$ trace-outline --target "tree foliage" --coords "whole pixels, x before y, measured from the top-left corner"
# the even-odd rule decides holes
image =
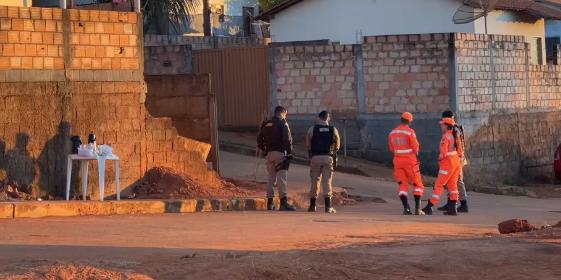
[[[190,16],[198,6],[201,0],[142,0],[142,4],[144,16],[144,25],[145,31],[152,28],[159,34],[169,34],[170,28],[177,32],[180,32],[182,26],[190,22]]]
[[[286,0],[259,0],[261,11],[266,11],[281,3]]]

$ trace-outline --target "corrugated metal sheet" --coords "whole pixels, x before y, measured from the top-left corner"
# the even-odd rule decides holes
[[[194,73],[211,73],[212,90],[216,95],[218,111],[218,122],[220,127],[257,127],[262,121],[268,110],[269,89],[268,76],[269,72],[268,65],[268,55],[266,47],[252,47],[248,48],[234,48],[214,50],[202,50],[194,51]]]

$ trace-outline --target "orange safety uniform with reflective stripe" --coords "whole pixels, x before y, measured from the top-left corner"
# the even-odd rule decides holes
[[[415,131],[407,125],[401,124],[389,133],[389,149],[394,155],[394,173],[395,179],[399,186],[398,194],[407,196],[409,189],[409,184],[413,184],[413,192],[415,196],[422,196],[424,191],[424,184],[423,184],[418,161],[417,156],[419,152],[420,145],[416,137]]]
[[[463,156],[463,149],[460,140],[455,140],[453,135],[452,130],[448,130],[443,136],[440,142],[440,149],[439,162],[440,168],[433,193],[430,200],[433,205],[436,205],[439,201],[443,192],[444,187],[446,184],[450,200],[455,201],[459,200],[458,181],[461,170],[461,162],[460,157]]]

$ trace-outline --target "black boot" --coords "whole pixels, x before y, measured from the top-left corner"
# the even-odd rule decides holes
[[[415,200],[415,215],[422,215],[426,214],[420,209],[421,196],[414,196]]]
[[[449,204],[450,206],[450,199],[448,199],[447,203],[442,206],[437,208],[438,211],[447,211],[448,209]]]
[[[448,210],[442,213],[445,215],[457,216],[457,210],[455,206],[457,201],[453,200],[451,200],[448,206]]]
[[[462,200],[460,201],[460,205],[457,209],[457,212],[462,213],[467,213],[469,212],[468,203],[467,205],[467,200]]]
[[[316,207],[316,200],[318,199],[314,198],[310,198],[310,205],[308,209],[308,212],[316,212],[317,208]]]
[[[335,214],[336,212],[336,211],[331,205],[331,198],[327,197],[325,199],[325,212],[331,214]]]
[[[407,196],[401,194],[400,199],[403,205],[403,215],[412,215],[408,201],[408,200]]]
[[[433,211],[432,206],[433,208],[433,204],[429,201],[428,204],[421,210],[427,215],[432,215]]]
[[[280,211],[294,211],[297,209],[294,206],[288,203],[287,197],[282,197],[280,201]]]
[[[268,198],[267,201],[267,210],[270,211],[274,211],[275,209],[274,199],[272,198]]]

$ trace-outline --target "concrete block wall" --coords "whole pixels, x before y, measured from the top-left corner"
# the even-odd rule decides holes
[[[552,174],[553,153],[561,141],[561,123],[558,118],[561,107],[561,92],[559,86],[561,74],[561,68],[553,65],[531,65],[529,51],[524,37],[475,34],[455,34],[455,41],[457,68],[457,90],[458,112],[467,132],[468,154],[471,164],[466,170],[466,178],[472,185],[481,180],[488,180],[497,174],[501,174],[499,181],[518,183],[522,180],[537,177],[548,177]]]
[[[326,44],[328,45],[318,44],[316,45],[274,47],[274,60],[276,89],[276,97],[279,103],[287,106],[290,114],[315,114],[325,108],[336,111],[358,111],[358,104],[355,86],[355,69],[352,45]]]
[[[436,159],[439,139],[438,122],[440,112],[451,107],[449,79],[449,34],[429,34],[424,35],[382,36],[365,37],[363,44],[351,45],[343,45],[322,41],[296,42],[271,46],[272,57],[271,86],[272,104],[280,104],[288,107],[295,141],[302,141],[309,126],[313,125],[318,112],[325,109],[330,110],[334,115],[334,123],[342,131],[346,126],[347,134],[346,144],[349,154],[380,162],[391,162],[392,155],[388,152],[387,135],[399,122],[400,113],[404,111],[412,111],[417,118],[414,127],[424,148],[421,157],[425,171],[434,172],[438,168]]]
[[[61,9],[48,9],[0,6],[0,70],[13,69],[41,69],[60,70],[64,69],[63,48],[63,14]]]
[[[263,39],[248,37],[215,37],[193,36],[171,35],[160,35],[148,34],[144,36],[144,45],[149,47],[154,46],[163,46],[186,45],[191,45],[193,50],[235,47],[246,47],[264,45],[266,43]]]
[[[426,112],[437,113],[449,108],[449,54],[448,46],[449,34],[425,34],[421,35],[406,35],[365,37],[363,46],[366,113],[391,113],[408,111],[413,112]]]
[[[143,61],[141,19],[134,13],[38,8],[0,7],[0,104],[3,108],[0,113],[0,168],[7,170],[10,180],[21,185],[32,185],[36,195],[62,196],[64,190],[66,170],[66,157],[71,149],[70,135],[80,135],[84,141],[90,132],[96,132],[99,144],[110,144],[121,159],[121,183],[126,193],[140,180],[147,169],[160,164],[193,174],[195,178],[217,180],[216,174],[207,171],[205,160],[211,145],[179,136],[170,119],[154,119],[145,108],[146,91],[141,66]],[[115,193],[113,165],[108,163],[106,196]],[[90,188],[92,195],[97,196],[96,164],[92,164]]]
[[[302,140],[307,128],[314,123],[315,115],[319,110],[327,109],[335,112],[335,125],[347,127],[349,153],[377,161],[391,163],[391,156],[387,150],[387,133],[396,125],[401,111],[412,111],[417,118],[413,125],[422,144],[421,161],[425,171],[435,172],[438,167],[436,158],[440,133],[438,127],[441,112],[448,109],[454,110],[467,133],[468,154],[471,164],[466,170],[466,179],[473,185],[481,181],[508,182],[516,183],[526,178],[550,176],[554,150],[561,141],[561,123],[558,118],[561,107],[561,70],[559,66],[531,65],[531,56],[524,37],[458,33],[453,34],[433,34],[366,37],[361,45],[339,47],[339,55],[352,48],[352,70],[339,79],[353,81],[351,89],[344,93],[356,98],[351,105],[344,105],[339,96],[336,104],[330,102],[330,98],[324,98],[321,92],[317,93],[319,107],[300,105],[309,97],[304,87],[308,73],[297,67],[312,65],[330,43],[315,51],[315,47],[322,42],[299,42],[271,47],[274,54],[274,66],[271,72],[272,104],[281,104],[289,107],[295,139]]]
[[[173,75],[180,74],[189,74],[193,73],[193,59],[192,50],[190,45],[179,45],[175,46],[148,46],[144,47],[145,60],[144,67],[144,73],[147,75],[158,75],[169,74]]]
[[[455,37],[455,42],[457,65],[457,90],[459,111],[466,112],[516,111],[527,107],[527,87],[529,63],[528,50],[523,36],[508,36],[458,33]]]
[[[71,51],[70,64],[70,69],[85,69],[94,70],[98,69],[111,70],[139,70],[139,58],[138,29],[138,17],[136,13],[116,12],[89,10],[73,10],[68,10],[70,22]]]

